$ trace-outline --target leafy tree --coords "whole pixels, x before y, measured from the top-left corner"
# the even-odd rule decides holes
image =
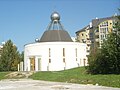
[[[20,61],[24,61],[24,52],[22,51],[20,55]]]
[[[15,46],[11,40],[8,40],[3,46],[3,48],[0,59],[0,71],[16,71],[17,70],[17,66],[20,61],[19,52],[17,51],[17,47]]]
[[[105,40],[101,48],[102,49],[98,49],[97,48],[96,53],[91,53],[88,59],[89,63],[88,71],[93,74],[120,74],[120,16],[118,16],[118,21],[119,22],[115,23],[114,30],[113,32],[109,34],[107,40]]]

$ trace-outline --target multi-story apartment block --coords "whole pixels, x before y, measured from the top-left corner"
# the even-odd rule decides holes
[[[89,25],[88,25],[82,29],[76,32],[77,41],[84,43],[86,43],[88,47],[87,46],[87,51],[89,55],[90,48],[95,48],[97,45],[97,47],[101,47],[101,46],[103,42],[103,40],[105,40],[108,34],[112,32],[114,29],[113,27],[115,22],[116,22],[117,18],[116,16],[111,16],[113,17],[99,18],[99,19],[97,18],[92,20]]]
[[[89,25],[85,27],[79,31],[76,32],[77,40],[75,40],[81,43],[86,43],[87,45],[86,49],[87,51],[87,55],[89,55],[91,42],[90,39],[90,34],[89,36],[90,30],[90,26]]]
[[[94,44],[93,42],[95,48],[95,45],[99,46],[100,48],[103,42],[103,40],[105,40],[106,39],[108,34],[112,32],[114,29],[113,27],[116,20],[117,20],[116,16],[114,16],[112,17],[103,18],[97,19],[93,19],[92,22],[94,26],[93,30],[92,31],[94,32],[92,32],[94,36]]]

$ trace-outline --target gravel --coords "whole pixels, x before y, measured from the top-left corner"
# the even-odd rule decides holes
[[[1,80],[0,83],[0,90],[120,90],[120,88],[116,88],[108,87],[101,86],[95,85],[97,86],[93,85],[86,85],[78,84],[66,83],[56,82],[42,81],[38,80],[24,79],[7,79],[5,80]]]

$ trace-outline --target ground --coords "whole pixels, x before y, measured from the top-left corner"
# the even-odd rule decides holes
[[[120,90],[120,88],[116,88],[108,87],[93,85],[86,85],[78,84],[66,83],[56,82],[42,81],[38,80],[26,79],[3,79],[5,80],[1,80],[0,83],[0,90]]]

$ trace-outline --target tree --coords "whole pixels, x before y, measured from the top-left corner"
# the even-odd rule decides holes
[[[20,55],[20,61],[22,61],[23,63],[24,59],[24,52],[22,51]]]
[[[96,52],[96,54],[91,53],[88,59],[89,63],[88,71],[93,74],[120,74],[120,16],[118,16],[118,21],[116,22],[114,27],[114,31],[108,35],[107,40],[104,40],[104,42],[101,48],[102,49],[97,49]]]
[[[20,60],[19,53],[17,50],[17,48],[13,43],[11,40],[8,40],[3,46],[3,48],[0,59],[0,71],[16,71],[17,70],[17,66],[20,61],[18,60]]]

